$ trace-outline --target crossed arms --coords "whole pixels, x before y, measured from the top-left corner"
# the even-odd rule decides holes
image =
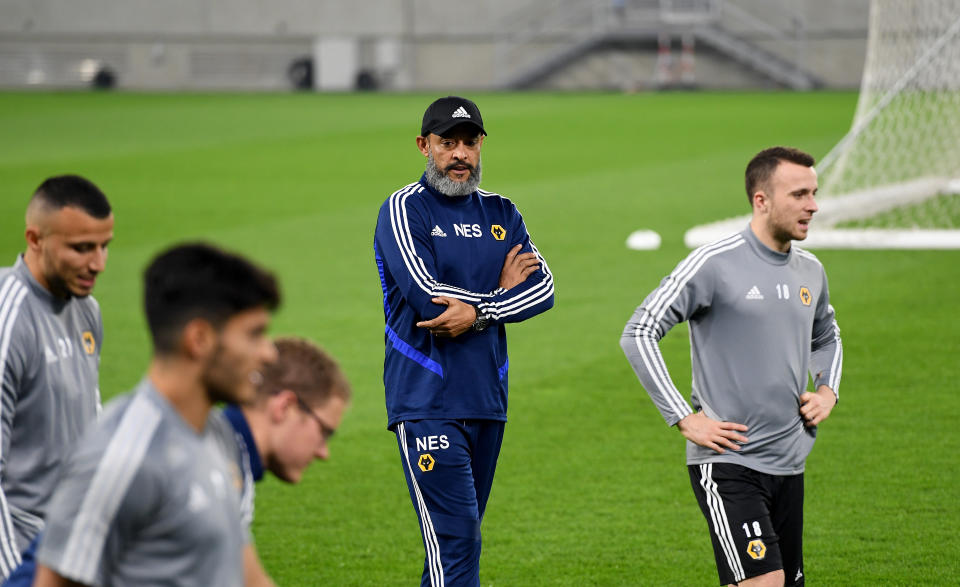
[[[415,323],[418,327],[427,329],[434,335],[445,337],[455,337],[469,330],[478,317],[477,307],[466,303],[456,298],[445,296],[438,296],[431,299],[433,303],[447,307],[440,315],[432,319]],[[501,270],[499,281],[499,287],[504,290],[509,290],[523,282],[540,267],[539,261],[533,252],[520,253],[521,244],[517,244],[508,252]]]

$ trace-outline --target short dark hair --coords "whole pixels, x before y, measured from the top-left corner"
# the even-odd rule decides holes
[[[156,354],[168,354],[175,350],[183,327],[191,320],[199,318],[209,321],[216,328],[222,327],[231,317],[244,311],[260,307],[273,311],[280,305],[280,295],[276,280],[272,274],[238,255],[227,252],[205,243],[189,243],[175,246],[161,253],[149,264],[144,275],[144,306]]]
[[[103,192],[91,181],[78,175],[67,174],[48,178],[41,183],[34,192],[31,202],[40,201],[47,207],[59,210],[65,207],[76,207],[93,217],[99,219],[107,218],[112,212],[109,202]]]
[[[769,182],[780,162],[785,161],[808,167],[814,167],[815,159],[807,153],[795,148],[789,147],[777,146],[763,150],[753,157],[747,166],[745,174],[745,183],[748,199],[752,207],[753,201],[753,195],[760,187]]]
[[[274,340],[278,353],[277,360],[262,370],[263,380],[258,389],[258,394],[261,398],[275,395],[285,390],[292,391],[311,407],[320,407],[332,397],[340,397],[346,401],[350,400],[351,390],[349,384],[335,360],[318,346],[306,339],[291,337],[284,337]]]

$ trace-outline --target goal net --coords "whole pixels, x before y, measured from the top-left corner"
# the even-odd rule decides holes
[[[818,201],[820,208],[804,247],[855,248],[960,248],[960,0],[872,0],[866,60],[857,109],[850,131],[817,165],[820,187]],[[725,222],[693,228],[686,234],[687,246],[696,246],[742,228],[743,218]]]

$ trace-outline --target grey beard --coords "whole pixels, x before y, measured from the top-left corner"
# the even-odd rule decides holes
[[[470,174],[467,180],[462,182],[458,182],[449,178],[444,171],[438,168],[435,163],[432,153],[429,152],[426,167],[426,178],[429,185],[438,192],[447,196],[464,196],[473,193],[477,188],[481,180],[481,162],[479,159],[475,168]]]

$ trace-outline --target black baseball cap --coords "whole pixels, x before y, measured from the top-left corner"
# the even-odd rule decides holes
[[[479,109],[474,102],[466,98],[455,96],[448,96],[434,101],[425,111],[421,128],[421,136],[426,136],[430,133],[442,135],[454,127],[461,124],[470,124],[478,128],[481,133],[486,135]]]

